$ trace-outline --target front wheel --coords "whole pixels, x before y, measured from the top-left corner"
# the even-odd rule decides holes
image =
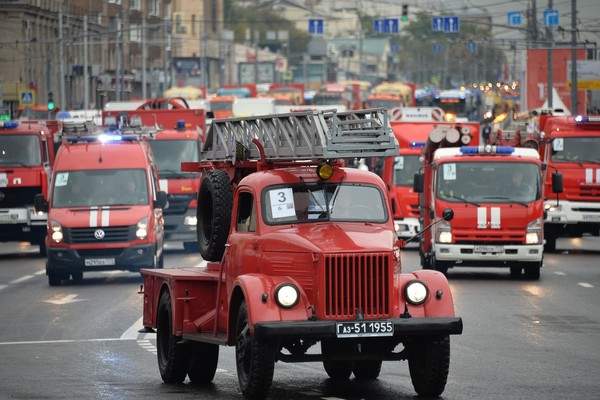
[[[244,300],[239,307],[236,325],[236,365],[239,384],[243,395],[247,398],[252,399],[265,397],[270,389],[273,380],[275,357],[274,348],[271,344],[257,340],[255,336],[250,332],[250,328],[247,305]]]
[[[321,344],[322,353],[325,358],[323,362],[323,367],[330,378],[336,380],[348,380],[353,371],[354,365],[354,360],[335,360],[336,357],[340,355],[347,355],[355,353],[355,348],[351,345],[347,345],[339,341],[333,340],[323,340]],[[330,357],[334,359],[331,360],[327,359]]]
[[[441,395],[445,388],[449,369],[450,355],[450,344],[449,336],[425,340],[410,344],[410,354],[408,360],[410,374],[414,389],[421,396],[431,397]]]
[[[157,323],[157,356],[160,374],[164,382],[172,384],[177,383],[182,383],[186,377],[189,359],[183,348],[177,343],[182,339],[172,334],[172,311],[170,295],[168,291],[164,291],[161,295],[158,306]]]

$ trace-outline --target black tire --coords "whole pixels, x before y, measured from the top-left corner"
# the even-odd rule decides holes
[[[544,246],[544,252],[551,253],[557,252],[556,251],[556,245],[557,235],[555,231],[554,233],[554,229],[546,227],[544,233],[544,237],[545,241]]]
[[[354,362],[353,373],[357,379],[372,380],[377,379],[380,373],[382,365],[382,360],[358,360]]]
[[[526,263],[528,264],[524,267],[525,273],[525,277],[530,280],[539,280],[540,276],[541,262],[534,262],[530,263]]]
[[[228,175],[225,171],[217,170],[213,170],[205,173],[201,183],[198,195],[197,218],[197,237],[200,253],[204,260],[209,261],[220,261],[224,252],[227,239],[229,233],[233,200],[233,192],[231,183]]]
[[[354,360],[323,360],[323,366],[328,376],[334,380],[348,380],[353,371],[354,365]],[[355,352],[352,346],[345,345],[338,341],[329,341],[325,340],[321,342],[322,352],[324,356],[342,354],[351,354]]]
[[[214,378],[217,367],[219,354],[219,345],[207,343],[200,342],[191,344],[190,359],[187,373],[190,381],[197,384],[205,384],[211,382]]]
[[[172,312],[170,295],[168,291],[164,291],[161,295],[159,302],[157,314],[157,356],[159,369],[163,382],[171,384],[182,383],[185,379],[189,362],[189,358],[182,346],[176,344],[182,339],[172,334]]]
[[[436,270],[447,276],[448,269],[452,266],[452,262],[444,262],[436,260],[435,256],[431,255],[431,261],[432,269]]]
[[[42,257],[47,257],[47,249],[45,241],[45,237],[38,243],[37,243],[39,246],[39,255]]]
[[[511,278],[517,279],[518,278],[521,276],[523,268],[521,267],[510,267],[510,274]]]
[[[250,332],[247,305],[244,300],[240,306],[236,323],[236,366],[239,384],[242,394],[249,399],[266,398],[272,384],[275,360],[274,348],[271,344],[259,341]]]
[[[71,273],[71,277],[73,281],[80,282],[83,280],[83,272],[79,271],[81,272],[75,272]]]
[[[157,267],[157,268],[162,269],[164,268],[164,251],[162,251],[160,256],[158,260]]]
[[[61,283],[63,279],[63,275],[59,273],[49,271],[47,274],[48,274],[48,282],[49,286],[59,286]]]
[[[421,253],[420,257],[422,269],[432,269],[431,260],[431,256],[426,256],[422,254]]]
[[[420,396],[431,397],[438,396],[442,394],[445,388],[449,369],[450,355],[450,341],[448,335],[440,338],[435,338],[421,341],[410,344],[410,354],[408,360],[410,374],[414,389]]]

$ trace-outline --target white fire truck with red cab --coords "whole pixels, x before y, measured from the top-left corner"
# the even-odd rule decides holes
[[[276,362],[322,362],[326,373],[335,380],[378,378],[383,361],[407,360],[414,389],[421,395],[440,395],[445,387],[449,368],[450,346],[449,335],[462,333],[462,318],[455,316],[452,294],[445,276],[436,271],[401,272],[400,252],[403,242],[396,237],[385,183],[374,173],[343,166],[343,159],[395,155],[399,151],[384,110],[366,110],[346,113],[306,112],[213,121],[207,136],[200,163],[183,164],[183,169],[205,171],[198,195],[198,240],[202,257],[209,262],[206,267],[143,270],[143,324],[147,333],[156,330],[159,372],[166,383],[181,383],[187,376],[191,382],[205,383],[213,380],[217,365],[220,345],[234,347],[239,386],[245,398],[263,398],[269,394]],[[452,219],[452,210],[447,210],[445,218]]]
[[[422,153],[423,171],[415,176],[415,190],[421,192],[421,215],[423,224],[427,225],[440,216],[445,208],[452,207],[454,211],[453,221],[443,221],[420,237],[422,268],[437,270],[446,273],[449,268],[462,266],[485,267],[508,267],[513,278],[520,276],[524,269],[527,279],[538,279],[543,262],[543,222],[544,218],[543,201],[543,180],[545,168],[536,149],[510,146],[471,146],[469,142],[465,146],[463,139],[467,130],[463,124],[458,123],[453,126],[439,126],[432,130]]]
[[[34,205],[34,197],[39,194],[47,198],[52,166],[55,154],[52,131],[45,125],[37,122],[2,120],[0,124],[0,241],[27,241],[34,245],[39,245],[41,255],[46,256],[46,248],[45,244],[47,213],[43,212],[36,212]]]

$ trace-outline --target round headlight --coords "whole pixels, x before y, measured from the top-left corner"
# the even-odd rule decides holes
[[[414,305],[420,305],[424,303],[427,299],[429,293],[428,288],[424,282],[418,280],[414,280],[409,282],[406,286],[404,291],[406,300],[410,303]]]
[[[275,298],[278,305],[283,308],[292,308],[298,303],[299,299],[299,291],[294,285],[287,283],[288,284],[283,284],[278,287],[275,292]]]

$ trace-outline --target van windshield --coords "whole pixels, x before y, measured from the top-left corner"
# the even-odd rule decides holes
[[[145,169],[124,169],[110,170],[93,170],[61,171],[56,173],[53,189],[51,206],[52,208],[123,205],[149,205],[149,193]]]

